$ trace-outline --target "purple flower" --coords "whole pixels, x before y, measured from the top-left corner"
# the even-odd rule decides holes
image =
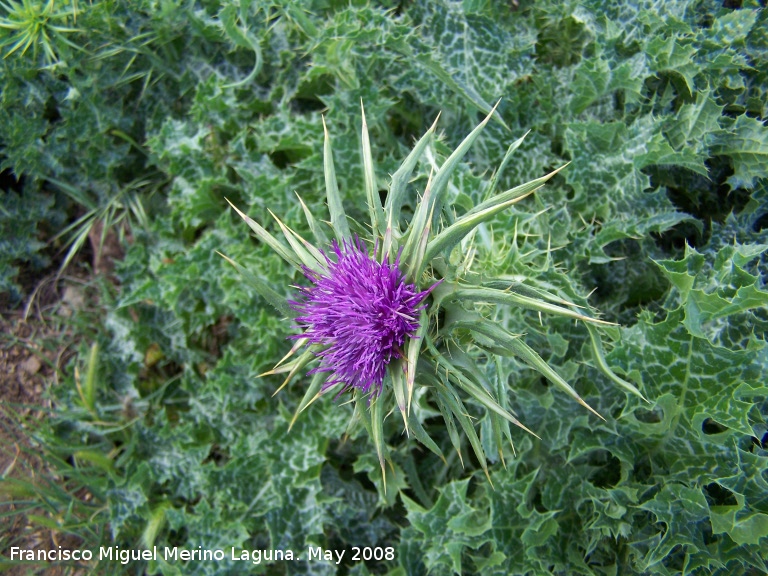
[[[307,337],[311,343],[326,347],[317,354],[321,359],[321,365],[309,372],[331,372],[324,389],[343,382],[342,391],[354,387],[366,393],[373,387],[373,392],[379,395],[388,363],[393,359],[403,355],[402,347],[407,336],[412,338],[419,326],[419,311],[427,305],[421,303],[431,290],[419,292],[415,285],[404,282],[404,275],[399,268],[399,254],[395,264],[379,263],[369,255],[363,242],[357,237],[353,240],[344,240],[341,247],[334,239],[332,249],[336,256],[335,262],[324,254],[327,263],[326,270],[320,274],[305,268],[305,275],[315,285],[301,289],[304,295],[303,301],[289,303],[300,315],[296,320],[305,329],[304,334],[295,337]]]

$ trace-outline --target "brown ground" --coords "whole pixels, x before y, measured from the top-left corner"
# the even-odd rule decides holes
[[[81,274],[57,280],[55,275],[42,279],[23,307],[14,311],[0,310],[0,479],[22,480],[25,488],[61,481],[41,456],[43,448],[34,441],[34,433],[51,411],[50,388],[58,384],[62,371],[75,353],[75,342],[67,319],[85,305],[86,286]],[[78,546],[78,539],[29,520],[20,501],[30,499],[8,491],[7,484],[0,483],[0,571],[11,576],[34,574],[57,575],[61,574],[85,573],[81,570],[48,564],[34,567],[14,565],[4,566],[2,560],[10,558],[10,548],[53,550],[60,546],[71,549]],[[40,508],[29,513],[50,518],[50,513]]]
[[[9,493],[2,481],[9,478],[23,481],[23,487],[44,486],[52,481],[63,487],[67,480],[58,477],[42,457],[42,447],[33,440],[33,432],[51,412],[50,388],[57,385],[63,370],[76,352],[76,339],[70,319],[80,311],[86,311],[96,298],[87,286],[95,275],[104,275],[114,283],[114,263],[123,257],[123,250],[116,229],[105,230],[98,221],[89,232],[89,245],[75,256],[66,271],[66,276],[60,276],[57,270],[48,270],[49,276],[37,277],[23,269],[18,281],[26,287],[29,295],[22,308],[8,311],[6,300],[0,296],[0,572],[11,576],[35,574],[57,576],[61,574],[86,574],[84,569],[51,565],[39,567],[4,565],[3,560],[10,558],[10,547],[15,546],[25,549],[77,548],[80,542],[74,537],[30,521],[23,511],[20,496]],[[91,495],[81,490],[75,494],[77,498],[88,501]],[[51,517],[44,509],[33,509],[28,513]],[[126,239],[131,242],[130,230],[122,230]]]
[[[50,376],[51,369],[48,365],[43,370],[43,364],[34,351],[28,350],[22,342],[28,342],[34,331],[32,326],[19,323],[12,318],[3,317],[0,321],[0,330],[3,336],[0,351],[0,446],[0,472],[4,478],[27,479],[33,482],[44,469],[41,460],[35,457],[26,434],[29,426],[33,426],[45,413],[37,407],[43,407],[46,402],[43,397],[46,376]],[[9,557],[9,547],[14,546],[37,548],[55,544],[52,540],[52,534],[29,525],[25,515],[11,515],[4,524],[2,540],[3,556]],[[19,509],[15,504],[0,504],[0,513],[4,514]],[[11,568],[10,573],[25,573],[17,568]],[[0,498],[4,503],[7,497],[3,493]]]

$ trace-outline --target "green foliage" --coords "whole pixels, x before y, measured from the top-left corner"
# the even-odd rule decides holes
[[[768,11],[752,0],[736,10],[697,0],[617,2],[418,2],[372,4],[359,2],[94,2],[0,3],[0,23],[32,5],[42,26],[0,30],[0,168],[16,175],[22,189],[2,192],[2,287],[21,298],[28,285],[18,273],[47,266],[46,256],[73,245],[93,221],[129,222],[118,297],[84,333],[100,343],[92,409],[83,406],[74,375],[75,364],[84,383],[90,342],[65,369],[55,393],[58,409],[47,444],[64,474],[97,488],[103,512],[89,537],[98,542],[102,525],[120,546],[279,548],[396,546],[394,561],[334,564],[300,562],[247,566],[255,573],[758,574],[766,571],[768,389],[766,280]],[[285,375],[261,375],[290,349],[291,326],[214,251],[226,254],[286,299],[303,280],[260,240],[247,237],[224,197],[280,236],[279,225],[267,221],[267,207],[304,238],[316,238],[295,191],[327,237],[321,111],[332,139],[340,204],[352,223],[370,220],[363,198],[386,191],[402,159],[442,112],[435,140],[401,184],[402,222],[410,222],[428,179],[499,98],[498,119],[490,122],[446,183],[444,224],[497,193],[571,163],[534,196],[480,226],[452,252],[452,266],[588,307],[621,326],[601,328],[602,352],[582,325],[520,306],[479,310],[524,341],[606,419],[604,423],[569,401],[522,361],[493,358],[474,366],[504,408],[514,412],[541,440],[512,429],[515,453],[492,417],[468,399],[465,416],[487,456],[491,489],[467,440],[442,424],[440,407],[415,393],[411,410],[435,445],[426,450],[404,434],[400,414],[382,415],[381,435],[391,460],[384,493],[376,450],[357,429],[343,434],[357,407],[321,398],[290,425],[312,379],[301,377],[273,398]],[[130,565],[133,572],[204,574],[244,569],[227,561]],[[620,390],[600,369],[600,353],[619,376],[638,387],[649,403]],[[373,173],[365,169],[359,139],[361,98],[365,104]],[[87,567],[98,574],[118,570],[105,564]],[[69,504],[50,499],[52,515]],[[509,158],[507,148],[530,130]]]
[[[30,271],[38,272],[49,264],[49,260],[44,251],[45,244],[40,239],[42,234],[40,228],[49,223],[60,224],[61,218],[55,207],[53,198],[38,194],[32,196],[33,202],[25,202],[16,191],[11,189],[2,192],[2,203],[0,207],[0,294],[7,294],[7,303],[13,305],[19,302],[24,294],[23,289],[18,283],[19,269],[20,264]]]
[[[24,56],[29,48],[33,47],[33,56],[37,57],[42,50],[44,62],[50,64],[58,60],[53,47],[54,42],[68,43],[62,35],[78,31],[60,24],[67,24],[69,20],[76,20],[76,0],[75,7],[63,10],[56,10],[54,0],[50,0],[46,3],[24,0],[20,3],[13,0],[9,0],[0,4],[6,12],[6,16],[0,19],[0,26],[5,32],[5,36],[0,43],[2,47],[7,49],[6,57],[20,50],[20,56]]]

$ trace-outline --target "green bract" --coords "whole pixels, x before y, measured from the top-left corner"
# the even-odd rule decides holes
[[[465,403],[471,402],[488,411],[500,458],[504,438],[512,444],[510,423],[537,436],[515,417],[504,393],[496,396],[477,367],[499,355],[517,357],[599,418],[603,418],[520,336],[486,317],[487,305],[510,306],[571,318],[585,323],[597,369],[615,384],[643,399],[637,388],[612,372],[605,361],[598,326],[611,324],[594,317],[589,310],[531,283],[486,277],[481,270],[472,270],[474,252],[470,247],[476,227],[535,192],[563,168],[495,195],[457,216],[446,201],[451,175],[494,114],[495,107],[431,176],[408,222],[400,212],[406,200],[406,187],[419,160],[433,142],[437,120],[415,146],[392,177],[384,205],[380,202],[364,111],[362,122],[362,158],[370,227],[355,226],[345,214],[337,184],[330,140],[325,125],[324,166],[331,231],[339,243],[355,234],[377,248],[377,257],[392,264],[399,255],[406,281],[423,291],[435,286],[421,314],[417,334],[406,341],[401,356],[390,361],[383,391],[379,397],[352,390],[355,410],[350,426],[362,423],[375,445],[384,478],[388,456],[382,424],[392,402],[402,416],[404,429],[442,459],[444,453],[424,428],[425,414],[441,413],[452,444],[461,458],[461,442],[456,422],[466,435],[479,462],[490,481],[485,453]],[[298,270],[314,269],[325,260],[320,251],[328,249],[328,239],[318,218],[301,202],[315,245],[304,239],[274,216],[287,244],[282,243],[258,223],[233,206],[259,238]],[[268,374],[287,374],[283,387],[297,374],[306,372],[317,360],[318,345],[307,345],[307,338],[298,338],[295,346]],[[295,318],[296,313],[272,287],[224,256],[250,280],[258,292],[282,314]],[[328,373],[315,373],[293,419],[327,390],[322,388]],[[510,145],[504,163],[520,145],[524,137]],[[450,258],[454,250],[463,257]],[[487,189],[493,191],[495,177]]]

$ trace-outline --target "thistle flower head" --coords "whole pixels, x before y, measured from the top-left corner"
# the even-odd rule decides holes
[[[602,418],[544,358],[502,322],[487,315],[493,306],[506,306],[578,320],[585,325],[596,369],[620,388],[643,399],[641,392],[631,383],[616,375],[606,363],[599,328],[610,323],[596,318],[584,297],[571,299],[534,277],[521,282],[472,268],[475,230],[540,188],[561,169],[498,193],[495,175],[486,188],[487,199],[463,212],[450,205],[449,180],[494,113],[489,114],[429,176],[420,199],[410,197],[413,210],[409,219],[402,212],[412,182],[423,182],[426,171],[413,178],[420,159],[432,145],[437,123],[426,132],[390,179],[385,202],[381,202],[364,113],[361,136],[365,193],[371,226],[363,226],[347,217],[337,183],[330,139],[325,129],[323,160],[330,228],[335,238],[327,255],[316,246],[329,246],[326,230],[302,201],[301,205],[316,243],[306,240],[273,215],[286,242],[281,242],[261,225],[235,208],[258,238],[311,281],[298,300],[287,302],[267,279],[256,276],[228,259],[283,316],[295,319],[304,332],[295,337],[296,345],[268,374],[288,374],[282,386],[307,369],[313,374],[292,420],[332,386],[351,391],[356,411],[350,425],[364,425],[376,448],[383,481],[388,453],[384,403],[393,401],[402,416],[404,428],[443,460],[442,449],[424,428],[424,419],[440,410],[451,444],[461,457],[462,445],[455,424],[459,422],[483,471],[490,479],[485,451],[465,402],[487,411],[493,432],[492,444],[502,462],[504,440],[512,442],[510,425],[529,431],[507,407],[507,390],[496,390],[484,379],[482,367],[501,355],[515,357],[545,377],[555,387]],[[383,253],[369,255],[366,245],[353,231],[364,235]],[[525,137],[511,144],[501,164],[502,168]],[[420,407],[411,411],[412,401]]]
[[[302,289],[304,300],[289,303],[301,315],[295,319],[304,329],[304,333],[296,338],[308,338],[311,343],[325,346],[318,354],[322,363],[311,372],[331,372],[324,389],[339,383],[344,384],[343,390],[354,387],[365,393],[373,391],[376,395],[380,394],[387,366],[394,357],[402,356],[402,348],[406,337],[412,337],[418,328],[419,311],[426,306],[423,301],[430,291],[419,291],[415,285],[406,283],[399,267],[399,258],[392,264],[378,262],[369,255],[362,240],[355,236],[354,240],[344,240],[341,245],[334,239],[332,246],[336,261],[324,254],[326,261],[326,273],[318,273],[305,267],[303,272],[314,285]]]

